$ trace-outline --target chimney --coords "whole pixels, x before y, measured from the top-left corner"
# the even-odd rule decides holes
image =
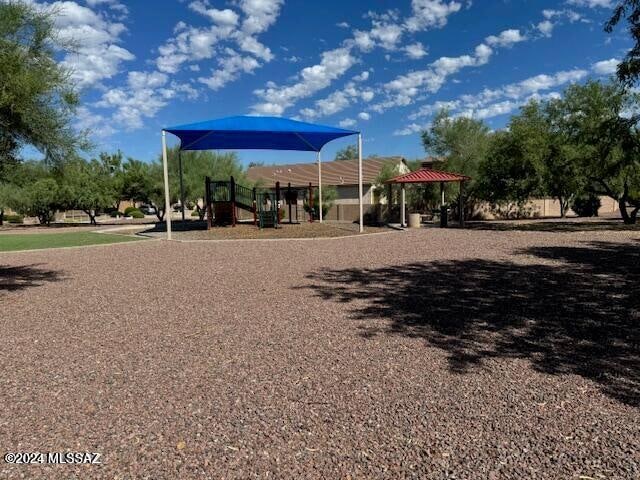
[[[433,169],[434,164],[434,160],[433,157],[428,157],[423,161],[421,163],[421,167],[424,169]]]

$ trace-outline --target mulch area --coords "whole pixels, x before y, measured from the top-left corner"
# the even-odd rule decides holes
[[[174,223],[173,237],[177,240],[222,240],[245,239],[277,239],[290,238],[288,239],[339,237],[359,234],[359,225],[350,223],[327,222],[321,223],[317,222],[311,223],[290,224],[284,223],[277,228],[267,228],[261,229],[251,224],[246,223],[238,224],[234,227],[228,226],[214,227],[210,230],[206,230],[206,224],[189,220],[184,227],[179,221]],[[158,225],[157,227],[142,233],[153,237],[164,237],[165,233],[164,225]],[[367,226],[364,233],[370,233],[393,232],[395,230],[385,227],[373,227]]]
[[[95,479],[287,478],[544,479],[635,479],[640,477],[640,238],[639,232],[547,232],[425,229],[417,231],[312,242],[149,242],[96,249],[0,254],[0,445],[4,451],[101,451],[103,465],[0,465],[0,478]]]

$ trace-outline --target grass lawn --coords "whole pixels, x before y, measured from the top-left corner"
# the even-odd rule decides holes
[[[142,240],[133,236],[110,234],[103,234],[91,232],[69,232],[67,233],[46,233],[12,234],[0,235],[0,252],[52,248],[93,245],[118,243]]]

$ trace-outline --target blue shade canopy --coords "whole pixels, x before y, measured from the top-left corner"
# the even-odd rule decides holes
[[[335,139],[356,134],[360,132],[302,122],[279,117],[235,116],[163,129],[181,138],[181,150],[251,149],[311,151],[320,151],[325,144]]]

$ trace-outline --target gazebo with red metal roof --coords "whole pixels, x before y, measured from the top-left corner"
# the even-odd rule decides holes
[[[464,216],[462,196],[464,186],[464,182],[470,180],[470,177],[460,174],[430,169],[431,168],[422,168],[422,169],[404,174],[384,182],[390,184],[401,184],[401,226],[406,228],[406,213],[405,184],[440,183],[441,189],[441,226],[446,226],[445,196],[444,183],[458,182],[460,185],[460,204],[459,208],[460,214],[460,225],[464,227]]]

